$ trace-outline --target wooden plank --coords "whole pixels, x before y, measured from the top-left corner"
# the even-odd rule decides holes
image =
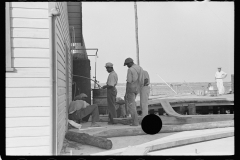
[[[6,136],[7,138],[16,137],[23,137],[40,136],[50,136],[50,126],[45,126],[43,127],[27,127],[11,128],[6,128]]]
[[[67,110],[66,105],[66,101],[61,102],[63,103],[58,104],[57,109],[57,113],[61,113],[62,111],[62,110],[66,109],[64,110]]]
[[[46,58],[42,59],[36,58],[12,58],[12,59],[14,63],[14,67],[19,68],[17,67],[31,68],[35,67],[36,68],[43,68],[50,67],[50,59]]]
[[[51,118],[49,117],[23,117],[19,118],[6,118],[6,128],[15,127],[30,127],[45,126],[49,126],[51,123]]]
[[[48,10],[48,2],[11,2],[11,7],[18,8],[33,8],[38,9],[36,8],[40,9],[40,8]]]
[[[9,88],[18,87],[26,88],[29,87],[39,87],[43,88],[50,87],[50,79],[48,78],[7,78],[6,81],[6,88],[9,87]]]
[[[12,47],[28,48],[49,48],[49,39],[37,39],[21,38],[12,38],[13,43]]]
[[[47,19],[31,19],[15,18],[11,18],[11,27],[15,27],[30,28],[44,28],[48,29],[49,27],[49,20]]]
[[[75,32],[78,28],[79,29],[83,27],[80,25],[74,24],[76,25],[72,25],[70,26],[74,26],[74,27]]]
[[[47,107],[51,106],[50,101],[50,97],[45,97],[43,98],[6,98],[6,105],[7,109],[9,107],[35,107],[33,106],[39,107],[37,106]]]
[[[40,58],[50,58],[50,56],[49,49],[45,49],[33,48],[14,48],[12,49],[13,57],[17,58],[24,57],[35,58],[33,57]]]
[[[11,37],[18,38],[49,38],[49,29],[40,29],[24,28],[11,28]]]
[[[66,88],[64,87],[58,87],[58,94],[57,92],[58,96],[65,94],[66,94]]]
[[[57,69],[63,71],[64,73],[65,69],[61,63],[61,62],[58,61],[57,64]]]
[[[58,78],[59,78],[63,80],[67,79],[66,78],[66,75],[63,73],[64,71],[57,70],[57,72]]]
[[[11,8],[11,17],[18,18],[32,18],[36,19],[39,18],[43,18],[47,19],[48,17],[48,10],[44,9],[35,9],[37,8],[33,9],[17,8]]]
[[[67,6],[80,6],[80,2],[67,2]]]
[[[59,128],[64,127],[66,120],[67,122],[66,117],[66,112],[62,111],[60,114],[59,116],[58,114],[58,121],[57,128],[61,129]]]
[[[68,8],[68,12],[79,12],[80,14],[80,6],[75,6],[69,5]]]
[[[6,117],[8,118],[13,117],[11,118],[16,117],[43,117],[41,116],[46,117],[51,116],[50,113],[50,107],[22,107],[20,108],[6,108]]]
[[[58,78],[57,83],[59,88],[60,87],[66,87],[66,81],[63,80]]]
[[[72,12],[74,13],[70,12],[67,14],[69,15],[69,19],[74,18],[80,18],[80,13],[76,13]]]
[[[11,138],[7,138],[6,141],[6,147],[18,147],[37,146],[46,145],[50,145],[50,136],[43,136],[41,137],[23,137]]]
[[[50,96],[50,87],[48,88],[6,88],[6,97],[8,98],[25,97],[46,97]]]
[[[81,25],[81,23],[79,19],[69,19],[69,24],[72,25]]]
[[[161,131],[158,133],[166,133],[177,132],[195,130],[199,130],[206,129],[217,128],[234,127],[234,120],[230,120],[228,121],[221,121],[213,122],[195,123],[191,124],[175,125],[163,125]],[[96,136],[108,138],[113,137],[132,136],[141,135],[145,135],[146,133],[142,130],[141,126],[137,126],[139,127],[117,128],[109,129],[104,131],[100,131],[96,133],[91,133],[91,135]],[[85,132],[87,131],[83,131],[81,132]]]
[[[6,155],[14,155],[12,156],[21,155],[25,155],[23,156],[28,155],[52,155],[51,148],[51,146],[40,146],[36,147],[18,147],[10,148],[6,148]]]
[[[62,55],[64,54],[57,52],[57,59],[59,63],[61,63],[64,68],[65,69],[60,71],[66,72],[65,71],[66,66],[65,61],[65,56]]]
[[[64,94],[59,96],[58,97],[58,105],[64,102],[65,100],[66,102],[66,94]]]
[[[6,78],[37,78],[35,77],[49,78],[50,76],[50,68],[15,68],[15,72],[8,72],[5,74]]]

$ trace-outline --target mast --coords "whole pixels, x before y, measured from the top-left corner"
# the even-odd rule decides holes
[[[136,38],[136,52],[137,64],[140,65],[139,58],[139,51],[138,36],[138,25],[137,10],[137,6],[136,2],[134,2],[135,14],[135,24]]]

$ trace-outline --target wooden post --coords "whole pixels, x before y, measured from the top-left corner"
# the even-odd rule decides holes
[[[188,103],[188,111],[189,115],[195,115],[196,113],[196,107],[194,103],[190,103],[189,105]]]
[[[231,77],[231,88],[233,94],[234,92],[234,74],[232,74]]]
[[[135,14],[135,24],[136,38],[136,49],[137,53],[136,56],[137,60],[137,64],[140,65],[139,58],[139,51],[138,36],[138,23],[137,10],[137,6],[136,2],[134,2]]]
[[[94,146],[105,149],[111,149],[112,147],[112,141],[106,138],[92,136],[88,134],[84,133],[80,133],[71,131],[68,131],[65,136],[67,140],[74,141],[79,143],[86,144]]]

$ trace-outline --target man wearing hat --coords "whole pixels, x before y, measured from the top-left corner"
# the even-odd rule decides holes
[[[70,104],[68,111],[69,114],[68,119],[71,120],[75,121],[77,123],[81,123],[82,119],[87,116],[92,115],[92,122],[91,127],[100,127],[100,125],[96,123],[99,119],[99,115],[98,106],[97,104],[89,105],[85,100],[85,99],[87,96],[86,94],[82,93],[80,95],[76,96],[72,102]]]
[[[105,85],[101,88],[103,89],[107,88],[107,96],[108,108],[109,116],[109,120],[108,124],[112,125],[113,124],[114,124],[113,118],[117,118],[117,114],[115,108],[116,98],[117,94],[117,90],[115,86],[116,86],[118,81],[118,77],[116,73],[113,68],[113,64],[109,62],[105,65],[107,71],[109,74],[106,85]]]
[[[131,114],[132,122],[131,126],[137,126],[139,125],[138,116],[136,108],[136,104],[135,100],[138,93],[140,93],[141,90],[144,85],[144,79],[143,70],[141,67],[134,63],[132,58],[127,58],[124,63],[124,67],[125,66],[127,65],[128,69],[127,77],[126,92],[125,96],[127,101],[127,105],[130,113]]]
[[[222,71],[221,72],[221,67],[218,67],[218,70],[215,74],[215,81],[216,81],[219,94],[220,95],[224,94],[225,93],[225,89],[223,85],[223,79],[227,77],[227,73],[226,73]]]

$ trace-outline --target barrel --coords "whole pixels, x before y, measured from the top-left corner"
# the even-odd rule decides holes
[[[98,105],[99,113],[100,114],[104,114],[102,115],[108,114],[107,105],[108,107],[107,96],[107,89],[92,89],[93,100],[93,104],[97,104]]]

